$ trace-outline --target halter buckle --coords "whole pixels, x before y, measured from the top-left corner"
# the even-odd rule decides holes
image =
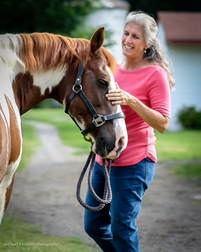
[[[82,85],[78,83],[79,84],[75,83],[77,84],[73,85],[72,89],[75,94],[76,92],[76,94],[80,92],[82,89]]]
[[[92,123],[96,126],[94,127],[99,127],[103,125],[105,123],[105,119],[104,116],[100,115],[98,115],[98,116],[93,118]]]

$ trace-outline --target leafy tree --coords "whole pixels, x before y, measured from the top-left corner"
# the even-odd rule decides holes
[[[189,106],[191,107],[185,107],[180,110],[178,114],[178,119],[182,126],[186,129],[201,129],[201,111],[196,109],[194,106]]]
[[[171,1],[153,0],[126,0],[130,5],[130,10],[140,10],[145,11],[145,12],[150,14],[156,18],[157,18],[157,12],[161,10],[166,11],[189,11],[196,12],[201,11],[201,1],[195,0],[187,1],[183,1],[175,0]]]
[[[0,32],[3,33],[9,32],[13,33],[26,32],[36,32],[34,31],[42,32],[46,31],[51,32],[70,35],[77,25],[81,23],[83,19],[93,8],[93,0],[84,0],[86,1],[78,0],[39,0],[41,1],[33,0],[25,0],[21,1],[17,0],[0,0],[0,15],[1,19],[0,26]]]

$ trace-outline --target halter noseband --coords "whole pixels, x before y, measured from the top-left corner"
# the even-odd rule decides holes
[[[70,116],[79,128],[80,129],[82,134],[85,136],[90,132],[103,125],[108,121],[109,121],[120,118],[124,118],[124,114],[121,112],[106,115],[98,114],[96,111],[94,107],[85,94],[82,88],[82,79],[84,71],[84,68],[82,64],[80,62],[78,69],[77,76],[74,84],[72,88],[72,92],[69,97],[68,103],[66,104],[65,113],[69,114]],[[82,130],[74,118],[70,115],[69,111],[69,107],[70,107],[72,100],[77,96],[79,96],[87,108],[90,113],[92,117],[92,121],[91,123],[86,129]]]

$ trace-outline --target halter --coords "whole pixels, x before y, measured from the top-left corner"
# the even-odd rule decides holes
[[[96,111],[94,107],[87,97],[83,90],[82,85],[82,79],[84,71],[84,68],[82,64],[80,62],[78,69],[77,76],[74,84],[72,88],[72,92],[69,97],[68,102],[66,105],[65,112],[65,113],[69,114],[70,116],[79,128],[82,134],[85,136],[90,132],[94,131],[95,129],[100,127],[106,123],[108,121],[109,121],[120,118],[124,118],[124,114],[121,112],[106,115],[98,114]],[[78,95],[87,108],[90,113],[92,117],[92,121],[91,123],[86,129],[82,130],[74,118],[70,115],[69,111],[69,106],[70,108],[71,103],[75,97],[77,97]]]
[[[77,75],[75,82],[72,88],[72,92],[69,97],[67,104],[66,103],[65,113],[69,114],[75,123],[79,128],[85,139],[88,140],[86,136],[89,132],[93,131],[97,128],[101,127],[103,125],[108,121],[114,120],[120,118],[124,118],[124,114],[122,112],[105,115],[99,114],[96,111],[94,107],[85,94],[82,87],[82,79],[84,71],[84,68],[82,64],[79,64]],[[85,165],[81,173],[80,177],[78,181],[76,195],[78,200],[81,205],[89,210],[94,211],[99,211],[105,207],[105,205],[111,203],[112,197],[112,193],[109,176],[109,173],[111,165],[111,161],[109,160],[103,159],[103,163],[105,182],[104,189],[103,198],[100,198],[96,193],[92,185],[92,173],[94,165],[95,159],[95,154],[91,151],[89,155]],[[92,121],[90,125],[86,129],[82,130],[74,118],[70,115],[69,110],[72,100],[78,95],[87,108],[90,113],[92,117]],[[88,186],[89,190],[100,205],[94,206],[90,206],[83,201],[80,196],[81,192],[81,185],[88,167],[89,167],[88,180]]]

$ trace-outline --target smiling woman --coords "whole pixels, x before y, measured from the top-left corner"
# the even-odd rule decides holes
[[[128,144],[126,148],[112,164],[110,175],[113,197],[111,205],[103,209],[101,213],[93,213],[87,210],[85,213],[85,230],[97,243],[101,247],[103,251],[113,251],[117,252],[128,251],[140,252],[140,248],[137,230],[137,218],[140,212],[142,199],[145,192],[153,180],[155,172],[155,165],[157,158],[155,145],[156,141],[154,130],[164,132],[168,126],[170,114],[170,88],[174,82],[167,62],[161,51],[157,36],[157,25],[154,19],[150,16],[141,12],[131,12],[126,18],[121,41],[124,60],[115,73],[115,79],[119,87],[114,90],[109,90],[106,96],[113,106],[117,105],[121,105],[124,112],[128,134]],[[96,164],[94,168],[93,185],[96,191],[102,196],[104,192],[103,168],[101,159],[98,155],[96,159]],[[96,207],[97,203],[89,192],[87,196],[87,203]]]

